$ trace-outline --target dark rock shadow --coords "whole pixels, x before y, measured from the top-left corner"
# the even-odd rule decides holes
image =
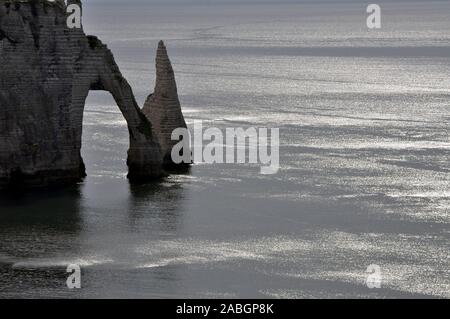
[[[25,193],[18,193],[8,192],[0,194],[0,253],[7,256],[40,258],[56,251],[72,251],[76,246],[76,239],[83,226],[80,210],[81,189],[80,185],[55,189],[43,189],[29,190]]]
[[[169,177],[158,182],[143,184],[130,183],[129,210],[130,225],[137,228],[144,227],[149,227],[157,232],[165,232],[176,233],[182,225],[186,189],[186,185],[174,181]],[[190,169],[189,169],[182,171],[189,175]],[[178,170],[178,175],[182,174]]]

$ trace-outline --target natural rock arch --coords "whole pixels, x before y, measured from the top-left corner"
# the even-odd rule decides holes
[[[0,188],[15,186],[42,186],[74,182],[85,176],[85,168],[80,154],[83,114],[85,101],[90,90],[106,90],[112,94],[127,122],[130,136],[130,147],[128,153],[129,178],[133,181],[142,181],[156,178],[162,175],[162,157],[159,143],[153,134],[151,124],[142,112],[136,102],[131,88],[120,72],[111,52],[96,37],[86,36],[82,29],[69,29],[66,23],[67,15],[64,1],[51,2],[44,0],[17,1],[7,0],[0,0]],[[82,5],[79,1],[67,2]]]
[[[153,133],[151,124],[142,112],[135,99],[132,89],[121,73],[115,62],[112,54],[105,45],[95,37],[88,35],[89,49],[83,59],[83,63],[74,77],[74,83],[77,84],[73,86],[71,107],[76,111],[75,115],[72,119],[78,133],[82,131],[84,108],[89,91],[94,90],[108,91],[111,94],[125,119],[127,123],[130,138],[129,142],[130,144],[127,163],[129,167],[129,173],[128,177],[133,181],[137,181],[155,178],[161,176],[162,172],[161,166],[162,158],[159,143]],[[81,150],[81,134],[77,134],[77,144]]]

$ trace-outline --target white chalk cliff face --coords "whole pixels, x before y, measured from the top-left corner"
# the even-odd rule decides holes
[[[164,44],[161,40],[158,46],[156,61],[156,81],[154,93],[149,96],[143,107],[143,111],[153,125],[153,131],[158,138],[160,143],[165,166],[176,166],[172,161],[171,153],[173,146],[177,144],[178,140],[172,140],[171,137],[173,131],[178,128],[187,128],[187,126],[182,112],[178,95],[174,72]],[[185,164],[180,165],[185,167]]]
[[[76,182],[85,176],[85,168],[80,153],[81,146],[83,114],[85,101],[90,90],[105,90],[111,93],[127,122],[130,136],[130,146],[128,154],[129,177],[131,181],[143,181],[160,177],[163,173],[162,166],[163,158],[160,145],[150,123],[137,104],[130,86],[124,78],[115,62],[112,54],[102,42],[95,37],[85,35],[83,29],[69,29],[66,22],[67,16],[65,3],[61,0],[54,2],[43,0],[18,1],[12,0],[0,0],[0,188],[16,187],[41,186]],[[160,99],[165,96],[173,97],[176,92],[172,88],[168,92],[155,95]],[[165,112],[160,121],[173,121]],[[177,113],[174,119],[179,123],[184,123]],[[163,123],[155,126],[165,128],[173,125]],[[81,5],[79,1],[69,0],[67,4],[74,3]]]

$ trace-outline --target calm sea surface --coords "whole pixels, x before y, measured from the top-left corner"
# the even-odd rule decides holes
[[[261,176],[257,165],[195,165],[188,174],[174,175],[158,183],[133,187],[126,179],[127,126],[111,96],[106,93],[90,93],[85,110],[83,154],[89,177],[75,188],[0,196],[0,297],[134,298],[187,297],[203,298],[406,297],[450,297],[449,239],[450,235],[450,28],[449,2],[423,1],[410,4],[389,2],[382,6],[382,30],[367,31],[364,3],[338,5],[305,4],[213,5],[85,5],[84,27],[87,33],[99,36],[113,51],[141,106],[154,85],[154,59],[158,40],[165,39],[176,73],[183,110],[188,123],[203,119],[205,127],[280,127],[280,173],[272,176]],[[65,269],[70,263],[82,266],[82,290],[67,290]],[[367,267],[373,263],[382,267],[382,290],[369,290],[365,284]]]

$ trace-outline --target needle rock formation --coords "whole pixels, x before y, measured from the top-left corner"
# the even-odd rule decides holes
[[[128,154],[129,180],[134,181],[144,181],[158,178],[164,174],[162,167],[163,161],[160,144],[153,131],[152,125],[137,104],[130,85],[122,75],[109,49],[96,37],[86,36],[82,28],[69,29],[67,23],[66,3],[62,0],[52,2],[44,0],[0,0],[0,189],[18,187],[31,187],[75,183],[85,176],[85,168],[80,153],[81,146],[83,114],[85,101],[90,90],[104,90],[111,93],[127,122],[130,142]],[[69,0],[67,4],[77,4],[81,6],[81,1]],[[165,112],[161,118],[170,121]],[[169,97],[174,93],[171,88]],[[180,121],[178,113],[175,118]]]
[[[178,128],[187,128],[187,126],[181,108],[178,96],[174,72],[163,41],[159,41],[156,60],[156,81],[154,93],[149,95],[144,105],[143,110],[144,113],[153,125],[153,131],[158,138],[160,143],[165,166],[176,166],[172,161],[171,152],[173,147],[179,141],[172,141],[171,136],[173,131]]]

